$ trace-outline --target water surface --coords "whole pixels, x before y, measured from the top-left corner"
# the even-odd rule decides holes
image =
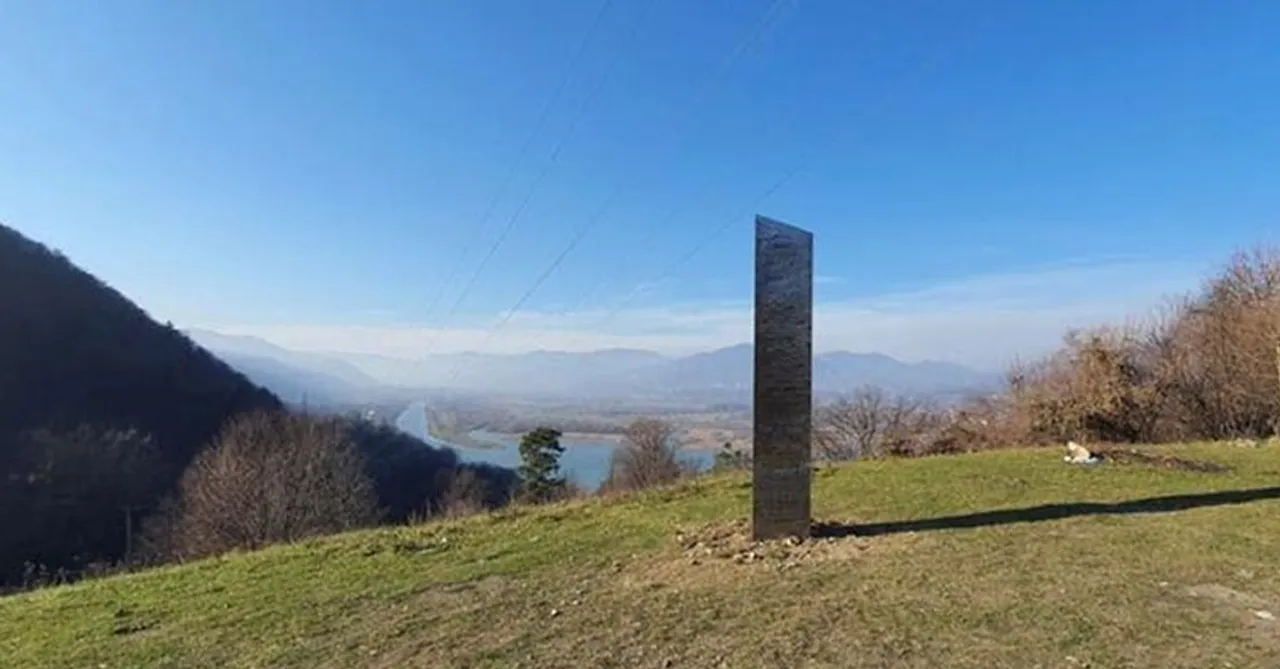
[[[400,430],[424,440],[433,447],[449,448],[455,451],[463,461],[490,464],[515,469],[520,463],[518,443],[514,441],[503,441],[498,448],[476,448],[453,445],[428,436],[424,403],[413,403],[398,416],[395,423]],[[561,472],[577,483],[591,490],[596,489],[607,477],[614,443],[561,442],[565,449],[560,460]],[[714,452],[701,450],[681,450],[680,459],[691,461],[704,470],[710,467],[714,458]],[[488,441],[495,441],[506,437],[477,432],[475,437]]]

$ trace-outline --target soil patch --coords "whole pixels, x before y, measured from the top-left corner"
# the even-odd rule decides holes
[[[1230,467],[1217,463],[1146,452],[1131,448],[1109,447],[1093,450],[1094,454],[1100,456],[1103,460],[1120,464],[1133,464],[1200,473],[1226,473],[1231,471]]]
[[[824,524],[814,524],[813,537],[806,539],[791,537],[776,540],[756,541],[751,538],[750,525],[745,520],[709,525],[691,530],[685,529],[677,531],[675,539],[688,562],[695,566],[705,563],[730,563],[742,565],[768,565],[783,571],[809,563],[857,558],[883,542],[883,537],[875,542],[870,538],[850,534],[822,536]]]

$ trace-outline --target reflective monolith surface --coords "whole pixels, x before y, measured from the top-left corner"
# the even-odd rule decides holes
[[[752,534],[756,540],[793,536],[807,538],[810,530],[812,394],[812,233],[757,215],[756,224],[754,347],[753,511]]]

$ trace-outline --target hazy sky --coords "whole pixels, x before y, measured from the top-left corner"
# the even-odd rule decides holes
[[[480,0],[113,2],[0,0],[0,220],[68,255],[160,317],[179,324],[263,335],[285,345],[415,355],[436,351],[635,346],[681,351],[746,341],[750,325],[751,214],[759,212],[809,228],[817,239],[817,346],[990,364],[1055,343],[1064,328],[1146,311],[1166,294],[1190,287],[1234,248],[1280,238],[1280,3],[1270,1],[874,2],[847,0]]]

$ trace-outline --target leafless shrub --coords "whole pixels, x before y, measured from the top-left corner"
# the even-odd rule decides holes
[[[1135,328],[1099,328],[1091,331],[1069,334],[1063,349],[1047,360],[1016,396],[1031,417],[1029,438],[1033,441],[1060,443],[1070,439],[1113,442],[1135,442],[1150,434],[1158,419],[1159,395],[1158,376],[1141,348],[1142,332]]]
[[[690,473],[692,468],[681,462],[678,456],[679,444],[674,430],[670,424],[656,419],[641,418],[634,421],[627,427],[622,443],[613,451],[609,476],[601,488],[601,492],[611,492],[641,490],[671,483]]]
[[[1280,430],[1280,256],[1273,250],[1260,250],[1235,255],[1221,272],[1208,280],[1200,292],[1175,301],[1150,322],[1123,327],[1101,328],[1069,335],[1062,349],[1030,368],[1020,370],[1007,395],[1016,412],[1026,417],[1024,439],[1029,443],[1060,443],[1066,440],[1113,442],[1155,442],[1194,439],[1263,438]]]
[[[886,427],[885,405],[889,401],[885,393],[877,389],[865,388],[831,405],[818,408],[815,424],[815,450],[819,458],[836,461],[848,460],[874,455],[879,445],[879,441]]]
[[[821,459],[837,461],[888,456],[918,455],[930,452],[932,443],[945,422],[944,413],[924,401],[906,396],[892,396],[880,389],[868,387],[857,390],[850,396],[818,409],[815,418],[814,443],[815,455]]]
[[[486,482],[469,467],[458,470],[451,470],[445,473],[447,480],[440,500],[437,504],[434,515],[452,518],[478,514],[488,510],[489,489]]]
[[[182,476],[177,499],[172,501],[152,530],[154,548],[176,558],[189,558],[221,553],[235,548],[254,549],[272,543],[293,541],[309,536],[338,532],[374,523],[378,518],[375,491],[365,471],[363,458],[339,421],[279,412],[247,414],[233,419],[210,447],[200,454]]]
[[[1210,438],[1258,437],[1277,432],[1280,409],[1280,254],[1257,250],[1236,255],[1221,274],[1207,282],[1199,297],[1188,302],[1172,334],[1171,359],[1166,367],[1173,399],[1189,421],[1188,430]]]

